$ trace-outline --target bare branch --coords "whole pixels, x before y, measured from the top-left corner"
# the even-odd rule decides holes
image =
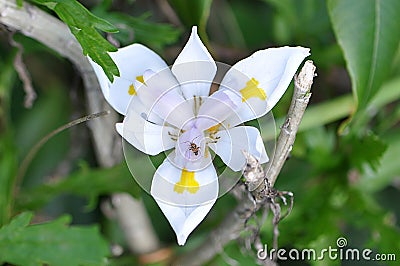
[[[31,108],[37,96],[32,84],[32,82],[30,74],[26,67],[25,63],[23,61],[23,51],[24,49],[22,45],[14,40],[13,37],[13,33],[10,33],[9,41],[12,46],[17,48],[17,52],[14,59],[14,66],[17,73],[19,77],[23,84],[24,90],[26,95],[25,97],[24,104],[25,108]]]
[[[181,27],[182,25],[175,11],[168,2],[167,0],[156,0],[157,5],[160,6],[160,9],[166,17],[171,24]]]
[[[254,193],[252,194],[257,194],[261,192],[261,190],[265,189],[265,186],[263,185],[265,177],[264,176],[264,171],[257,159],[246,151],[242,151],[246,159],[247,164],[246,165],[243,175],[246,181],[245,183],[248,187],[248,191],[252,192]],[[258,196],[256,195],[256,199],[258,199]]]
[[[222,251],[224,246],[232,240],[240,238],[240,234],[245,228],[246,223],[257,210],[265,205],[267,184],[272,188],[293,145],[298,128],[305,110],[308,104],[311,95],[310,91],[314,76],[315,71],[315,67],[311,61],[306,61],[299,75],[295,77],[295,86],[291,104],[285,124],[282,126],[278,140],[275,155],[272,161],[267,174],[268,179],[265,179],[264,171],[259,167],[258,162],[245,153],[248,160],[244,173],[246,184],[251,192],[251,196],[243,198],[236,207],[222,222],[217,228],[210,233],[208,238],[198,247],[194,250],[186,253],[174,261],[174,265],[202,265]],[[269,265],[274,265],[274,262],[268,260],[264,262]],[[276,214],[277,212],[276,205],[274,205]],[[274,227],[275,231],[278,228]]]
[[[278,176],[292,148],[302,118],[312,93],[310,92],[316,68],[311,60],[305,62],[305,63],[299,74],[295,76],[294,85],[294,92],[291,103],[285,123],[282,126],[278,139],[275,153],[273,159],[267,167],[268,170],[267,175],[269,181],[272,187],[273,187]]]
[[[111,200],[112,205],[115,212],[115,218],[119,221],[124,232],[127,232],[126,237],[132,238],[127,240],[128,244],[133,246],[130,246],[130,250],[134,250],[138,254],[146,254],[155,251],[153,247],[158,247],[159,242],[153,229],[154,228],[147,226],[152,223],[148,216],[142,215],[138,216],[137,213],[131,210],[138,210],[141,212],[146,212],[144,205],[143,206],[142,201],[133,199],[129,194],[125,193],[117,193],[112,195]],[[139,246],[137,245],[138,241],[139,242],[143,243]]]

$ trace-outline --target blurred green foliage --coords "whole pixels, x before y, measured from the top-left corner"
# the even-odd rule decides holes
[[[16,217],[7,225],[0,229],[0,263],[4,261],[18,265],[24,265],[31,266],[41,264],[71,266],[86,265],[106,265],[105,257],[109,254],[108,246],[106,241],[100,237],[99,228],[95,226],[81,227],[83,226],[66,226],[71,221],[68,216],[63,217],[51,222],[34,225],[28,225],[32,217],[32,213],[27,212],[21,214]],[[27,256],[21,255],[28,252]]]
[[[151,13],[146,12],[137,17],[121,12],[116,12],[112,10],[112,0],[102,1],[102,3],[92,8],[92,12],[98,16],[105,19],[118,27],[118,33],[113,34],[113,38],[117,41],[119,45],[127,45],[133,42],[137,42],[142,43],[157,51],[161,51],[164,46],[175,43],[181,32],[178,28],[166,23],[157,23],[150,21]]]
[[[370,248],[376,253],[395,253],[400,260],[399,204],[400,152],[400,54],[399,43],[400,21],[397,17],[400,2],[396,0],[262,0],[146,1],[61,1],[33,1],[45,6],[66,23],[81,44],[84,52],[102,65],[110,79],[119,72],[106,53],[117,49],[107,41],[123,46],[137,41],[157,50],[170,64],[181,49],[191,25],[197,24],[202,38],[218,61],[233,63],[259,49],[283,45],[299,45],[311,48],[311,59],[316,63],[318,76],[313,87],[312,101],[304,116],[292,153],[277,181],[276,188],[295,192],[295,205],[291,214],[280,223],[279,246],[286,248],[314,248],[318,250],[336,246],[337,237],[344,236],[348,241],[348,248]],[[174,235],[158,207],[148,195],[143,195],[124,163],[108,169],[99,168],[86,126],[76,126],[54,137],[40,150],[21,179],[16,179],[22,161],[33,146],[43,137],[56,128],[86,113],[82,85],[73,67],[48,48],[21,34],[13,37],[25,47],[24,60],[31,75],[38,97],[31,110],[23,107],[24,92],[13,65],[16,49],[10,46],[8,33],[0,31],[0,261],[18,265],[130,265],[137,263],[135,256],[127,253],[120,257],[111,258],[106,244],[117,243],[127,248],[118,224],[103,217],[98,209],[99,201],[111,193],[126,192],[143,199],[159,238],[169,245],[175,245]],[[187,245],[175,250],[179,254],[196,247],[206,236],[235,206],[236,200],[229,194],[217,201],[207,218],[191,236]],[[256,264],[256,250],[246,250],[242,241],[230,243],[209,265],[222,265],[236,262],[248,265]],[[291,87],[274,110],[278,127],[282,125],[291,97]],[[259,231],[262,243],[272,247],[272,225],[268,218]],[[351,262],[326,261],[303,261],[304,265],[346,265]],[[35,221],[54,221],[30,225],[33,212]],[[266,128],[265,140],[275,136]],[[295,265],[300,262],[285,261],[281,265]],[[68,212],[72,218],[55,218]],[[367,265],[380,265],[374,261]],[[162,4],[170,4],[167,10]],[[101,224],[101,232],[95,224]]]

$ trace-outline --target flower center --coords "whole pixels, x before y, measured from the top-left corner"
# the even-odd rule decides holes
[[[192,162],[196,161],[203,157],[205,148],[204,133],[200,131],[195,128],[191,128],[191,129],[185,132],[179,137],[178,142],[179,151],[184,158],[189,161]]]

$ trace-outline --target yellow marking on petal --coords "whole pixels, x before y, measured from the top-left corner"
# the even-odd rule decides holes
[[[242,95],[242,102],[244,102],[250,98],[255,97],[262,99],[260,100],[265,100],[267,97],[265,91],[261,88],[258,87],[259,83],[254,77],[247,82],[245,87],[244,88],[240,90],[240,92]]]
[[[181,174],[180,181],[176,183],[174,187],[174,191],[180,194],[182,194],[186,189],[189,193],[193,194],[197,192],[199,188],[199,184],[195,179],[195,172],[189,171],[188,172],[186,168],[183,168]]]
[[[133,84],[132,83],[129,87],[128,92],[128,94],[132,96],[133,95],[137,95],[136,89],[135,88]],[[143,75],[139,75],[141,76],[137,76],[136,79],[138,81],[146,85],[144,81]]]
[[[137,76],[136,79],[138,81],[144,84],[145,84],[144,80],[143,75],[139,75],[141,76]]]
[[[214,133],[217,133],[218,132],[220,127],[221,127],[221,123],[219,123],[213,126],[206,130],[211,134]]]
[[[136,95],[137,94],[135,88],[133,84],[132,83],[129,87],[128,94],[132,96],[132,95]]]

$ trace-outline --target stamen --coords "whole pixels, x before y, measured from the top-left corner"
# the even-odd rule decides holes
[[[169,130],[168,132],[169,137],[170,135],[171,140],[176,141],[178,140],[178,135],[176,134],[172,134]]]
[[[137,76],[136,79],[138,81],[144,84],[145,84],[143,75],[139,75],[141,76]]]
[[[215,135],[217,134],[219,130],[222,125],[223,124],[219,123],[215,125],[206,130],[209,134],[209,137],[207,139],[206,144],[213,143],[217,143],[218,139],[220,139],[220,137]]]
[[[129,87],[128,92],[129,95],[134,96],[132,95],[137,95],[136,89],[135,88],[133,84],[132,83]],[[145,84],[144,79],[142,74],[141,76],[137,76],[136,79],[138,81],[144,84]]]
[[[221,127],[221,123],[219,123],[213,126],[206,130],[211,134],[214,134],[218,132],[220,127]]]
[[[199,114],[198,113],[199,108],[197,104],[197,96],[196,95],[192,96],[194,97],[194,110],[193,110],[195,117]]]
[[[132,83],[129,87],[128,92],[129,95],[134,96],[132,95],[137,95],[136,91],[133,84]]]

